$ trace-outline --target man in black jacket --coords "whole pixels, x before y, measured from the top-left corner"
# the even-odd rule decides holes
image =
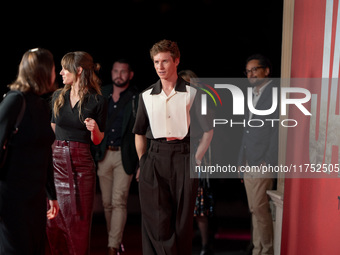
[[[263,174],[262,169],[266,166],[273,166],[277,165],[278,157],[278,128],[277,121],[265,121],[269,119],[279,119],[278,108],[269,115],[259,115],[255,114],[250,111],[246,111],[245,116],[245,121],[255,120],[264,124],[260,127],[253,125],[247,125],[244,129],[238,163],[240,172],[244,172],[244,180],[248,201],[249,208],[252,215],[253,233],[253,255],[273,255],[273,226],[268,197],[266,191],[272,189],[274,180],[272,174],[268,173]],[[253,87],[253,96],[252,100],[254,108],[258,110],[267,110],[271,108],[273,101],[272,96],[273,90],[277,85],[269,78],[271,70],[271,66],[269,60],[265,57],[261,55],[252,55],[247,61],[245,73],[251,86]]]
[[[97,149],[96,154],[96,158],[98,162],[98,173],[108,233],[108,254],[113,255],[118,252],[122,239],[127,216],[127,202],[130,185],[133,175],[137,167],[138,161],[132,130],[135,121],[138,99],[138,93],[136,88],[130,86],[130,82],[134,74],[129,63],[122,59],[115,62],[111,72],[113,84],[102,87],[103,96],[108,97],[108,116],[104,139]]]

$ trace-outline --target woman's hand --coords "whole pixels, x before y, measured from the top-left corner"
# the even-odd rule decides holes
[[[96,145],[100,144],[104,137],[104,132],[102,132],[100,131],[98,126],[95,120],[91,118],[86,118],[84,122],[86,126],[86,127],[91,133],[91,138],[92,142]]]
[[[49,200],[50,209],[47,212],[47,217],[49,220],[54,218],[56,217],[58,213],[60,208],[59,207],[58,201],[56,200]]]
[[[98,130],[99,131],[98,125],[97,124],[95,120],[91,118],[86,118],[84,122],[86,126],[86,127],[90,132],[94,132]]]
[[[140,168],[138,168],[136,173],[136,177],[135,177],[137,182],[139,182],[140,172]]]

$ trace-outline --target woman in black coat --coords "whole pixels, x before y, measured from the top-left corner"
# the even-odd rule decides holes
[[[50,117],[49,106],[40,96],[52,90],[55,78],[53,55],[46,49],[34,49],[28,51],[24,54],[20,64],[18,76],[15,82],[9,86],[10,90],[0,105],[0,149],[3,150],[3,145],[12,132],[24,103],[24,113],[16,134],[12,136],[7,146],[8,152],[4,166],[0,170],[0,254],[13,255],[25,254],[30,255],[44,254],[46,238],[46,211],[48,219],[52,219],[57,215],[59,207],[56,197],[53,175],[52,154],[51,146],[54,140],[54,134],[50,124]],[[46,195],[49,201],[49,209],[46,205]]]

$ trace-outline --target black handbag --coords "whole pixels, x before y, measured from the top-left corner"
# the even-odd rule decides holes
[[[4,141],[3,145],[0,146],[0,170],[5,164],[8,152],[8,145],[10,140],[12,139],[13,135],[17,134],[19,130],[18,128],[20,124],[24,114],[26,107],[26,101],[24,96],[22,92],[18,91],[12,91],[9,93],[17,93],[22,96],[23,100],[22,102],[22,106],[18,116],[15,124],[12,130]],[[4,97],[5,98],[7,94],[5,94]]]

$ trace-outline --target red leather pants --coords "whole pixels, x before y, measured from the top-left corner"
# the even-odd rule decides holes
[[[48,240],[52,254],[88,255],[90,251],[89,247],[94,198],[95,192],[95,166],[90,151],[89,144],[65,141],[56,141],[53,155],[54,175],[58,201],[60,208],[59,213],[55,219],[47,221],[47,232]]]

